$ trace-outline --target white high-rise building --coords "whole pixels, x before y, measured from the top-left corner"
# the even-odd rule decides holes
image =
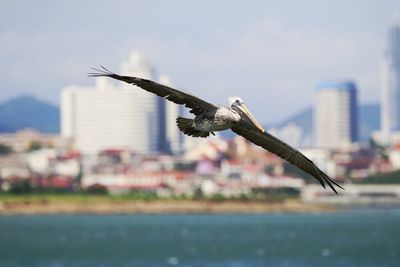
[[[347,146],[356,141],[357,141],[358,130],[357,109],[357,95],[356,88],[353,82],[343,81],[345,82],[326,82],[320,83],[317,87],[317,93],[314,117],[314,125],[316,141],[317,146],[324,148],[335,149]]]
[[[165,142],[165,100],[153,94],[123,82],[115,82],[106,78],[96,78],[96,85],[92,87],[70,86],[62,90],[61,101],[61,130],[64,137],[71,139],[76,148],[86,154],[95,154],[104,149],[117,148],[128,148],[140,153],[155,153],[163,150]],[[156,80],[155,74],[146,58],[140,53],[132,52],[128,62],[123,62],[121,69],[121,74],[141,77]]]
[[[400,130],[400,23],[396,23],[389,29],[388,42],[388,46],[384,54],[381,66],[381,79],[382,83],[381,107],[381,140],[385,143],[389,143],[391,139],[391,135],[395,132]]]

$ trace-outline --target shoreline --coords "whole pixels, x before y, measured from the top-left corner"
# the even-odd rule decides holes
[[[219,202],[202,200],[163,200],[141,201],[131,201],[87,202],[45,201],[20,201],[16,202],[10,201],[6,201],[0,202],[0,215],[25,215],[66,214],[166,214],[170,213],[183,214],[209,214],[252,213],[256,214],[269,213],[321,213],[338,211],[336,206],[324,204],[310,204],[304,203],[298,200],[294,200],[271,203],[272,202],[252,201],[241,202],[239,201],[223,201]]]

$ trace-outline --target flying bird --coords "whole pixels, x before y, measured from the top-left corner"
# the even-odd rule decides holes
[[[311,175],[319,181],[321,185],[325,188],[326,184],[337,194],[336,186],[342,189],[343,188],[322,171],[309,159],[299,151],[265,131],[261,125],[250,112],[240,97],[229,97],[229,107],[212,104],[188,93],[183,92],[155,82],[150,80],[136,77],[118,75],[101,66],[101,70],[93,68],[94,73],[89,73],[89,77],[108,77],[135,85],[147,91],[155,94],[177,104],[182,105],[190,109],[190,113],[194,114],[194,119],[178,117],[176,120],[179,130],[185,134],[194,137],[200,137],[204,138],[215,132],[230,129],[237,134],[247,139],[253,143],[273,153]]]

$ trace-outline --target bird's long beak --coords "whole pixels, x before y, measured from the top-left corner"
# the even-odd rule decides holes
[[[237,105],[242,114],[241,115],[243,119],[247,121],[253,125],[262,132],[265,132],[264,128],[261,125],[255,118],[251,113],[245,104],[239,104],[241,105]]]

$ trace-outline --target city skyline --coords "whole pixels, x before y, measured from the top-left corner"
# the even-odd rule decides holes
[[[361,1],[329,1],[322,5],[317,1],[304,1],[293,3],[256,2],[253,7],[229,2],[230,10],[224,9],[226,2],[217,2],[211,10],[207,4],[192,4],[175,1],[169,2],[133,3],[121,1],[119,6],[127,7],[122,9],[110,3],[73,2],[58,4],[49,2],[45,5],[25,3],[25,10],[19,9],[20,1],[0,3],[1,82],[0,102],[26,92],[57,104],[59,89],[73,83],[88,85],[92,82],[85,76],[90,67],[102,64],[114,71],[130,50],[135,49],[144,52],[156,66],[173,78],[177,86],[215,103],[226,104],[226,99],[230,94],[242,96],[247,103],[253,107],[253,113],[261,122],[274,123],[310,105],[313,101],[313,87],[318,80],[352,78],[360,87],[360,102],[378,102],[380,85],[378,72],[379,60],[383,50],[387,28],[400,4],[395,1],[386,1],[377,3]],[[285,109],[278,108],[283,101],[288,102]],[[91,13],[92,3],[97,6],[96,13]],[[141,9],[139,13],[131,14],[131,9]],[[20,14],[17,21],[15,12]]]

